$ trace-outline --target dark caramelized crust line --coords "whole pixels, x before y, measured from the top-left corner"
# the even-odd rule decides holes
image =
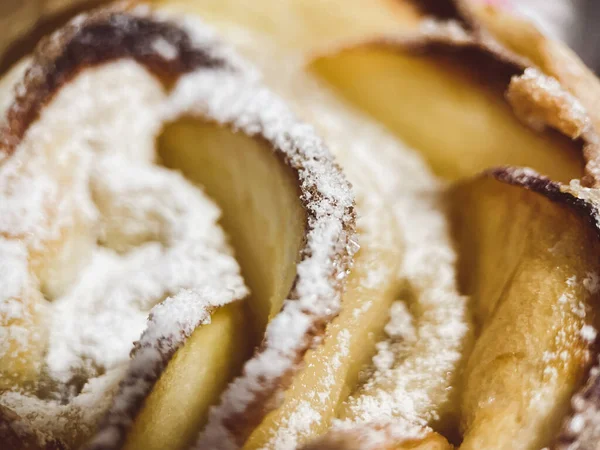
[[[535,120],[537,132],[541,127],[553,130],[564,135],[581,147],[582,160],[585,167],[582,183],[586,186],[600,186],[600,137],[588,112],[583,108],[569,109],[578,98],[572,94],[567,100],[563,94],[570,94],[569,87],[557,83],[558,89],[562,90],[560,98],[555,98],[557,93],[549,92],[535,83],[543,74],[538,72],[539,76],[523,76],[531,66],[528,60],[500,45],[490,45],[490,41],[480,39],[472,33],[456,24],[445,22],[438,22],[424,27],[422,31],[414,35],[386,36],[371,40],[348,45],[342,48],[333,49],[333,52],[358,47],[385,47],[393,51],[400,51],[432,58],[440,65],[465,74],[470,81],[491,90],[500,96],[504,96],[519,120],[531,128]]]
[[[440,20],[454,20],[462,24],[465,28],[470,30],[478,26],[477,22],[471,14],[469,9],[464,0],[408,0],[414,4],[424,16],[428,16]]]
[[[418,8],[425,14],[441,19],[456,19],[460,17],[460,15],[457,9],[457,5],[453,1],[445,0],[420,0],[415,2]]]
[[[132,424],[132,418],[136,417],[141,410],[147,397],[172,358],[178,349],[182,347],[191,335],[182,329],[177,335],[164,335],[155,340],[145,338],[148,333],[152,328],[154,317],[151,313],[148,319],[149,326],[139,341],[135,342],[131,354],[131,363],[126,375],[119,385],[119,390],[115,397],[125,401],[121,401],[119,405],[113,405],[103,419],[98,428],[98,433],[88,444],[82,447],[86,450],[105,450],[122,448]],[[198,317],[192,329],[200,327],[208,317],[210,317],[216,308],[206,308],[203,317]],[[110,440],[102,439],[102,431],[107,432],[112,436]]]
[[[17,89],[15,101],[7,112],[6,123],[0,130],[0,153],[11,154],[22,139],[28,128],[36,119],[44,105],[67,83],[80,71],[86,68],[122,58],[132,59],[143,65],[163,81],[169,82],[184,74],[199,68],[214,68],[226,66],[225,62],[212,56],[207,50],[194,45],[189,35],[175,24],[130,13],[122,7],[102,10],[76,18],[63,28],[41,41],[34,53],[33,59],[22,83]],[[173,50],[172,54],[160,53],[159,44]]]
[[[326,48],[314,54],[312,59],[316,59],[343,51],[362,47],[386,48],[391,51],[408,52],[412,54],[434,57],[442,65],[449,65],[457,67],[466,72],[473,81],[486,86],[495,88],[503,95],[513,76],[521,75],[527,67],[527,60],[500,48],[491,47],[486,43],[479,40],[467,29],[456,23],[440,21],[424,22],[423,26],[419,31],[394,35],[383,35],[372,39],[350,42],[344,45]]]
[[[482,32],[482,25],[473,13],[472,8],[469,4],[469,0],[407,0],[416,6],[424,16],[431,17],[442,21],[449,20],[453,20],[461,24],[464,28],[477,34]],[[406,0],[399,0],[402,1],[408,1]]]
[[[556,78],[566,90],[577,98],[587,110],[587,114],[591,120],[591,126],[582,140],[586,169],[586,173],[582,181],[585,186],[600,187],[600,114],[597,110],[597,105],[600,100],[600,84],[597,78],[574,53],[563,44],[548,38],[526,19],[519,17],[492,5],[477,5],[477,8],[467,0],[412,0],[420,9],[424,16],[431,16],[442,21],[456,21],[468,32],[472,45],[478,46],[509,64],[515,64],[523,69],[529,67],[535,67],[545,74]],[[528,45],[520,45],[524,41]]]
[[[376,42],[375,45],[385,45],[391,49],[396,48],[416,54],[420,54],[434,57],[440,64],[457,66],[459,61],[462,70],[468,73],[471,80],[479,84],[494,88],[502,95],[513,77],[522,74],[526,67],[525,61],[518,58],[514,58],[509,54],[490,47],[481,42],[474,39],[469,34],[460,35],[457,29],[439,24],[439,29],[424,33],[416,36],[397,39],[382,39]]]
[[[516,167],[505,167],[501,168],[495,168],[485,172],[499,181],[516,186],[522,187],[540,194],[552,201],[567,206],[576,212],[594,231],[600,241],[600,212],[595,204],[588,200],[577,197],[569,192],[565,192],[561,183],[552,181],[548,178],[538,174],[530,169],[524,169]]]
[[[584,377],[585,383],[571,398],[571,412],[566,416],[561,429],[555,441],[549,448],[559,450],[565,450],[573,448],[582,450],[595,449],[600,439],[600,363],[598,356],[600,349],[600,335],[598,335],[590,350],[593,357]],[[486,174],[501,182],[527,189],[540,194],[552,201],[567,207],[577,214],[592,231],[596,238],[600,241],[600,212],[595,202],[577,196],[575,192],[566,191],[565,186],[560,184],[529,170],[515,167],[506,167],[489,170]]]

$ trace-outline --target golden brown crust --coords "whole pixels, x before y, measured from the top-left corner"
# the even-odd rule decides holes
[[[581,140],[583,153],[586,166],[586,173],[582,181],[585,186],[597,186],[600,179],[600,146],[598,142],[599,137],[593,124],[593,120],[589,115],[578,99],[562,88],[556,80],[543,75],[533,68],[528,68],[522,76],[513,78],[506,93],[506,97],[518,118],[533,128],[544,128],[548,126],[557,130],[574,140]]]

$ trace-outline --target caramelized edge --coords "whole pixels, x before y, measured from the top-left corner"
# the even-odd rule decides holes
[[[432,17],[443,22],[452,21],[458,22],[468,33],[475,44],[480,46],[508,61],[517,62],[522,68],[533,67],[545,74],[557,79],[563,87],[580,101],[591,121],[591,125],[583,141],[584,151],[586,155],[586,175],[582,181],[587,186],[600,187],[600,110],[597,106],[600,102],[600,81],[575,54],[564,44],[545,35],[528,19],[511,13],[510,8],[503,8],[489,4],[480,4],[467,0],[396,0],[402,2],[407,1],[418,6],[424,18]],[[516,41],[527,42],[527,48],[517,48],[511,44]]]

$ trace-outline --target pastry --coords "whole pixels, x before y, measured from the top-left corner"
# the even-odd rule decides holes
[[[77,14],[103,2],[107,4],[106,0],[29,0],[22,2],[3,2],[0,6],[0,26],[3,30],[0,40],[0,72],[4,72],[20,59],[33,51],[34,47],[40,39],[58,27],[63,25],[71,18]]]
[[[144,8],[122,10],[118,7],[79,18],[41,43],[26,69],[2,127],[3,265],[3,321],[2,386],[3,439],[11,443],[35,441],[42,448],[107,448],[143,446],[143,439],[189,439],[206,418],[206,411],[255,345],[264,341],[238,382],[245,391],[256,418],[271,396],[275,395],[339,306],[339,297],[353,251],[353,204],[349,186],[310,127],[299,123],[280,100],[259,84],[255,74],[194,21],[169,19]],[[227,241],[217,224],[218,209],[205,195],[215,198],[252,295],[241,303],[247,292]],[[277,337],[293,323],[296,336]],[[173,433],[171,437],[156,427],[156,420]],[[169,423],[156,413],[167,411],[173,421]],[[181,372],[194,381],[181,380]],[[261,339],[269,318],[266,338]]]
[[[475,37],[472,33],[451,22],[438,23],[427,21],[416,36],[405,32],[396,36],[382,36],[371,41],[381,41],[375,44],[345,45],[339,54],[326,45],[325,51],[310,64],[312,71],[319,80],[328,82],[337,92],[385,125],[405,142],[409,142],[427,158],[435,171],[446,179],[459,180],[472,176],[495,165],[514,164],[530,165],[558,180],[568,181],[574,178],[582,178],[585,183],[593,183],[595,144],[596,140],[591,118],[581,106],[580,102],[566,91],[571,87],[567,78],[562,89],[556,81],[545,77],[536,69],[525,70],[526,64],[523,57]],[[343,407],[358,410],[361,414],[359,422],[394,416],[396,421],[402,421],[397,406],[390,402],[389,394],[395,383],[386,372],[386,364],[391,364],[385,358],[390,352],[380,351],[375,366],[380,365],[385,373],[376,375],[372,381],[367,381],[354,400],[345,392],[354,389],[339,382],[330,390],[321,390],[321,385],[307,383],[317,372],[315,361],[308,358],[309,371],[297,381],[298,388],[289,392],[281,409],[267,417],[267,421],[257,428],[246,445],[247,448],[291,448],[328,428],[332,422],[336,425],[335,415],[347,415],[334,404],[324,402],[316,397],[330,398],[336,395],[346,399]],[[361,140],[360,126],[353,122],[341,120],[342,112],[335,111],[340,123],[335,124],[326,114],[327,109],[324,105],[328,97],[314,94],[319,86],[306,81],[306,91],[301,89],[302,84],[286,81],[290,75],[280,67],[294,66],[294,51],[298,52],[297,46],[285,49],[293,55],[282,65],[283,56],[278,54],[262,40],[250,45],[248,35],[245,31],[235,42],[262,68],[270,84],[277,87],[278,92],[283,93],[286,99],[306,117],[312,117],[346,171],[356,190],[359,222],[360,228],[361,215],[369,215],[369,209],[363,205],[360,180],[355,172],[368,172],[368,166],[363,158],[358,164],[361,169],[353,168],[360,144],[350,147],[349,141]],[[580,375],[583,379],[595,360],[594,351],[593,333],[586,334],[595,327],[593,309],[595,289],[578,293],[578,301],[585,297],[588,313],[587,322],[571,326],[564,322],[564,327],[573,329],[573,339],[578,340],[580,331],[587,336],[583,341],[584,351],[573,349],[572,367],[584,366],[583,370],[566,384],[574,388],[582,382],[574,380]],[[467,426],[459,424],[463,419],[449,414],[442,408],[433,411],[425,409],[420,411],[421,419],[441,430],[455,442],[460,442]],[[561,190],[575,192],[584,192],[575,181],[570,187],[550,185],[547,180],[532,181],[537,178],[534,172],[523,170],[507,171],[511,176],[500,177],[500,172],[491,172],[488,176],[497,176],[504,181],[512,179],[523,181],[527,174],[530,182],[521,184],[537,187],[539,191],[544,192],[543,186],[548,188],[547,196],[557,200],[552,191]],[[382,155],[386,150],[382,140],[372,137],[362,145],[370,151],[370,159],[381,159],[387,169],[394,164],[390,158]],[[418,383],[413,383],[413,393],[397,389],[392,396],[400,403],[404,398],[405,403],[413,402],[405,411],[414,414],[414,401],[424,397]],[[469,356],[469,336],[463,337],[466,343],[460,343],[460,317],[458,323],[451,320],[451,316],[447,316],[448,330],[453,329],[456,347]],[[365,51],[369,56],[353,65],[344,65],[346,55],[360,54],[360,50],[371,47],[372,52]],[[403,374],[411,365],[398,364],[395,374],[400,378],[397,387],[411,379]],[[391,340],[410,340],[411,329],[424,330],[418,326],[404,325],[407,331],[396,336],[390,336]],[[589,286],[594,286],[595,275],[593,269],[589,278],[587,271],[579,271],[579,278]],[[399,188],[400,182],[391,179],[394,175],[378,166],[376,175],[391,177],[386,182]],[[354,132],[344,142],[334,135],[333,129],[350,130]],[[449,398],[445,408],[458,413],[460,400]],[[524,194],[525,211],[540,209],[533,200]],[[471,143],[470,138],[481,131],[473,124],[481,126],[487,123],[490,127]],[[335,363],[343,359],[343,353],[337,352],[338,358],[324,358],[324,365]],[[595,240],[593,230],[588,230],[577,239],[586,240]],[[401,176],[410,178],[405,184],[418,183],[405,168]],[[568,410],[567,406],[554,412],[562,420]],[[451,149],[454,135],[456,152],[463,151],[469,156],[460,157]],[[534,448],[537,443],[523,439],[523,448]],[[460,296],[454,295],[455,312],[460,309]],[[560,137],[556,131],[542,131],[543,127],[561,130],[565,137]],[[393,343],[383,341],[379,348],[389,350]],[[394,120],[400,123],[409,121],[403,130],[395,126]],[[344,327],[334,321],[332,327],[336,327],[339,336]],[[351,323],[346,321],[351,336],[357,335]],[[417,200],[425,197],[424,193],[410,192]],[[338,422],[335,433],[339,436],[344,434],[337,429],[347,426]],[[454,213],[457,220],[470,209],[466,207],[464,211]],[[541,355],[540,370],[546,369],[547,363]],[[448,97],[437,90],[448,86]],[[421,249],[414,252],[425,254],[426,246],[421,242]],[[370,190],[384,183],[373,183],[371,174]],[[476,329],[464,319],[464,325],[477,333]],[[466,124],[463,129],[455,119],[464,119]],[[456,234],[461,222],[451,223]],[[460,386],[449,383],[448,387],[460,391]],[[456,110],[457,104],[465,107],[465,113]],[[436,223],[433,216],[429,216],[429,227]],[[547,429],[539,433],[551,440]],[[448,116],[435,116],[436,111],[446,112]],[[460,358],[455,358],[457,365],[460,380]],[[446,352],[452,353],[446,349],[437,352],[438,358]],[[429,177],[423,184],[436,185]],[[400,358],[406,358],[406,350],[399,346],[402,351]],[[323,371],[322,381],[327,382],[327,372]],[[595,259],[591,254],[589,263],[595,266]],[[538,151],[545,155],[556,154],[546,160]],[[434,158],[428,158],[428,148],[433,152]],[[584,214],[584,222],[590,219],[589,212]],[[410,213],[417,213],[414,201]],[[402,307],[398,306],[396,310],[400,319]],[[503,99],[507,90],[510,104]],[[230,39],[236,40],[235,32],[231,31]],[[492,139],[494,132],[498,132],[502,135]],[[506,448],[513,448],[513,442],[509,441]],[[397,62],[405,57],[413,61]],[[402,196],[401,191],[395,191],[397,198]],[[350,350],[350,354],[361,355],[355,350]],[[406,221],[417,221],[414,215]],[[473,236],[475,232],[469,231],[465,236]],[[383,79],[389,75],[390,85]],[[379,114],[378,107],[388,115]],[[438,240],[439,249],[444,249],[443,245]],[[382,96],[375,96],[379,88]],[[448,104],[444,106],[444,98],[448,98]],[[560,295],[549,301],[560,300]],[[456,99],[469,103],[462,105]],[[369,109],[369,100],[375,109]],[[571,305],[580,314],[579,307]],[[417,132],[419,125],[423,127],[421,132]],[[360,252],[357,256],[357,265],[361,256]],[[368,409],[366,405],[376,399]],[[308,96],[311,88],[314,97]],[[341,378],[352,369],[339,375]],[[578,249],[574,258],[580,257]],[[361,228],[360,238],[365,236]],[[375,427],[387,427],[376,423]],[[293,74],[297,67],[288,71]],[[555,384],[561,386],[560,378]],[[575,196],[590,196],[586,193]],[[461,280],[464,290],[466,282]],[[356,443],[350,438],[345,441]],[[391,441],[390,449],[396,444]],[[347,103],[346,110],[352,110]],[[431,123],[437,124],[432,130]],[[425,280],[425,272],[420,276]],[[558,396],[565,395],[557,391]],[[532,432],[530,438],[537,435]],[[482,70],[489,67],[489,72]],[[557,161],[562,161],[552,168]],[[510,197],[510,190],[505,195]],[[341,392],[336,390],[341,385]]]
[[[540,448],[552,444],[557,448],[594,448],[593,407],[581,399],[589,396],[597,363],[595,306],[597,273],[588,269],[597,265],[596,250],[582,250],[596,240],[594,227],[576,237],[571,233],[585,222],[595,222],[593,204],[580,208],[594,190],[580,185],[596,186],[597,140],[593,117],[575,96],[578,85],[567,77],[563,86],[537,69],[527,66],[521,54],[515,54],[482,30],[480,38],[451,22],[436,23],[426,22],[421,36],[382,37],[320,56],[312,63],[313,70],[347,98],[423,154],[435,172],[449,180],[462,180],[495,165],[527,165],[557,180],[570,181],[570,185],[556,183],[528,168],[487,169],[483,180],[460,182],[449,191],[451,221],[458,244],[460,291],[470,295],[475,341],[457,387],[460,399],[454,406],[459,412],[460,448]],[[577,222],[562,226],[545,214],[562,216],[566,205]],[[498,181],[543,194],[545,201],[500,185]],[[367,390],[386,388],[384,382],[367,382]],[[556,130],[573,140],[561,142]],[[551,251],[550,261],[544,262],[544,251]],[[536,244],[523,245],[528,235]],[[464,112],[457,112],[452,105],[460,104]],[[576,64],[573,73],[585,72]],[[434,133],[428,125],[438,123]],[[538,303],[542,297],[547,303],[545,307]],[[543,241],[554,243],[546,249]],[[467,24],[470,16],[461,16]],[[555,151],[562,156],[548,156]]]
[[[15,338],[7,358],[0,397],[0,430],[11,448],[39,447],[40,432],[49,436],[44,448],[131,449],[538,449],[593,449],[599,440],[598,347],[600,276],[598,213],[598,139],[595,103],[598,81],[572,54],[511,14],[465,2],[377,1],[366,11],[360,0],[339,4],[332,0],[274,2],[164,0],[156,10],[121,6],[79,18],[40,45],[8,114],[3,134],[7,168],[34,134],[36,146],[62,156],[50,178],[62,207],[50,209],[71,215],[56,239],[28,249],[28,241],[40,233],[6,235],[6,240],[31,252],[32,300],[23,303],[31,346]],[[150,322],[131,352],[102,372],[89,354],[68,383],[50,372],[66,351],[53,348],[56,334],[75,337],[78,332],[54,307],[77,294],[114,315],[124,313],[110,295],[96,301],[87,291],[116,289],[147,272],[128,261],[147,247],[159,245],[158,261],[169,266],[171,248],[190,247],[185,234],[170,235],[206,208],[213,208],[201,246],[217,243],[201,260],[215,271],[226,261],[229,272],[200,277],[150,298],[141,313],[151,312]],[[97,415],[58,432],[39,421],[53,394],[69,407],[88,392],[97,392]],[[98,248],[132,270],[113,282],[93,265]],[[167,319],[195,316],[172,324],[168,347],[158,334]],[[210,23],[243,60],[217,41],[196,16]],[[24,396],[37,402],[27,415],[13,400]],[[23,157],[18,170],[42,170]],[[91,290],[80,267],[88,267],[96,287]],[[44,327],[47,310],[56,316],[55,326]],[[140,356],[158,349],[161,357],[143,361]],[[7,79],[19,78],[24,66],[17,66]],[[73,107],[71,126],[61,118]],[[6,182],[7,199],[18,190]],[[208,291],[221,299],[217,302],[201,296]],[[161,268],[152,278],[165,284]],[[19,199],[6,208],[13,216]],[[121,340],[124,349],[134,337]],[[102,381],[109,388],[93,390]]]

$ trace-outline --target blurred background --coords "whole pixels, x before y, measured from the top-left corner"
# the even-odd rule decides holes
[[[470,0],[477,1],[515,10],[532,20],[543,31],[549,35],[565,42],[578,53],[588,66],[598,73],[600,72],[600,0]]]

